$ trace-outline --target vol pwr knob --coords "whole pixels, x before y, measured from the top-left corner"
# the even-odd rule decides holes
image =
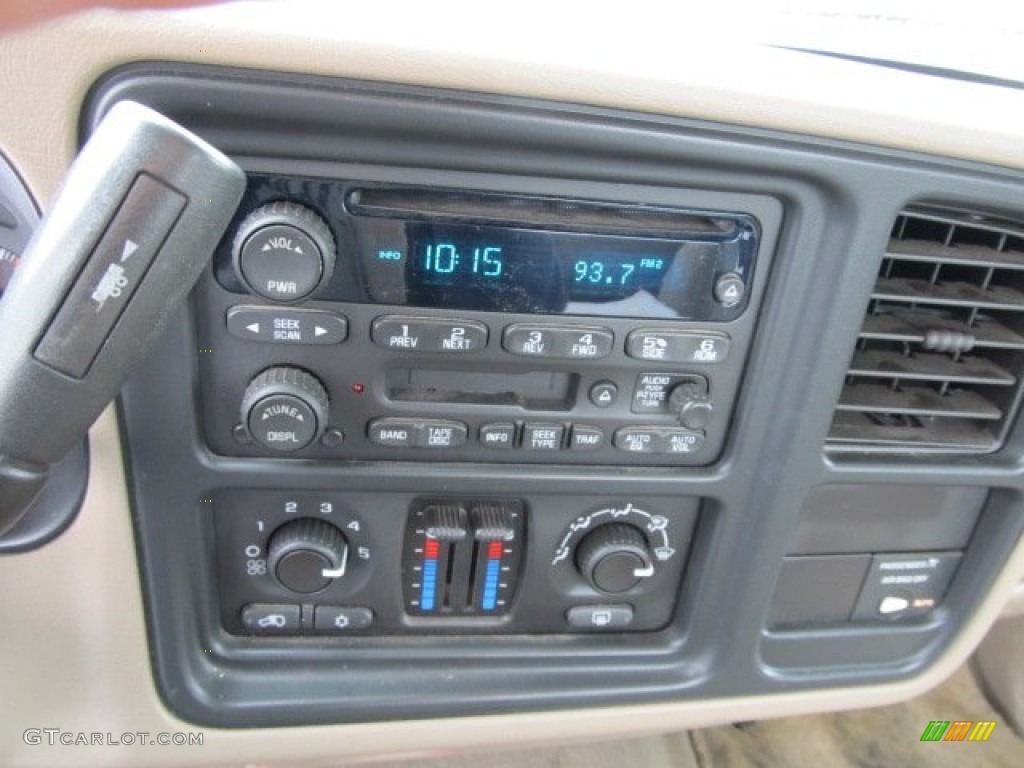
[[[336,255],[335,241],[328,226],[320,216],[304,206],[288,201],[282,201],[261,206],[248,215],[240,225],[233,242],[233,256],[236,272],[249,289],[260,296],[278,302],[296,302],[308,296],[328,280],[333,269]]]
[[[329,402],[327,393],[320,381],[304,370],[281,366],[267,369],[254,378],[243,395],[241,407],[241,420],[253,438],[267,448],[281,452],[293,452],[307,446],[322,434],[326,426]]]

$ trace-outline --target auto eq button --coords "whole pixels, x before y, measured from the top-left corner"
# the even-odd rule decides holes
[[[655,428],[639,427],[625,427],[616,431],[613,437],[613,444],[619,450],[629,453],[651,454],[660,452],[661,443],[659,431]]]

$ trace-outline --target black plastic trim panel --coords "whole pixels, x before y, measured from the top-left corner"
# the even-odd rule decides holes
[[[122,397],[121,406],[156,679],[169,708],[194,723],[233,727],[367,721],[704,699],[889,682],[918,674],[948,647],[996,577],[1023,528],[1020,429],[1000,454],[956,463],[936,457],[902,464],[876,458],[828,460],[822,447],[892,220],[909,203],[924,201],[980,208],[1012,218],[1024,218],[1024,174],[961,162],[756,130],[578,106],[343,80],[162,64],[139,64],[114,72],[96,86],[84,117],[85,132],[116,99],[132,98],[164,111],[254,171],[551,194],[616,189],[627,198],[636,187],[654,196],[678,191],[713,202],[749,195],[774,200],[784,213],[771,272],[761,271],[765,291],[728,436],[719,461],[706,467],[619,470],[597,467],[342,462],[217,457],[204,449],[196,412],[198,357],[208,352],[190,314],[182,314]],[[296,640],[232,637],[219,624],[209,502],[217,489],[330,489],[341,492],[439,493],[562,496],[570,507],[582,485],[588,495],[618,499],[675,496],[704,500],[673,620],[662,630],[634,634],[530,636],[408,636]],[[935,484],[993,489],[943,606],[924,619],[769,632],[764,629],[777,577],[807,494],[821,484]]]

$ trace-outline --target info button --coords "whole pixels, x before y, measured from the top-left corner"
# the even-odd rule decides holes
[[[479,440],[482,445],[489,448],[509,449],[515,447],[516,425],[513,423],[493,423],[481,426],[479,436]]]

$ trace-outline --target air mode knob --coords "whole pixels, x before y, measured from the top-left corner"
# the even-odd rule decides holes
[[[310,295],[328,280],[333,270],[336,256],[335,241],[328,226],[320,216],[305,206],[289,201],[282,201],[261,206],[249,214],[239,226],[233,244],[233,260],[235,269],[240,278],[251,291],[265,298],[282,303],[296,302]]]
[[[609,523],[596,528],[585,536],[577,548],[575,560],[581,575],[597,590],[610,594],[622,594],[637,586],[642,580],[654,575],[654,566],[648,542],[644,533],[635,526],[624,523]]]
[[[348,557],[348,543],[341,531],[333,525],[322,520],[310,518],[303,518],[286,523],[275,531],[271,537],[268,549],[268,562],[270,571],[281,585],[295,593],[310,594],[321,591],[345,575]]]
[[[252,380],[242,397],[241,418],[252,438],[269,449],[287,453],[306,447],[322,434],[327,424],[329,402],[327,393],[320,381],[305,371],[294,367],[280,366],[265,370]]]

